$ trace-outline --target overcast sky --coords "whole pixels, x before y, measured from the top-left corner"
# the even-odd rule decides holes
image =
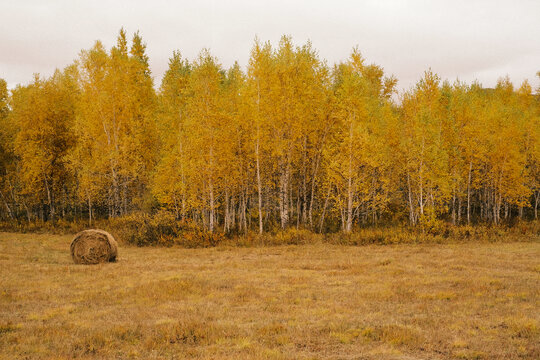
[[[536,73],[540,68],[540,0],[499,1],[495,0],[402,1],[396,0],[257,1],[230,1],[100,0],[85,1],[69,0],[0,0],[0,78],[5,78],[10,87],[31,82],[33,72],[49,77],[56,68],[63,68],[77,58],[81,49],[89,49],[98,38],[109,48],[114,45],[119,29],[123,26],[130,35],[138,29],[146,43],[153,76],[158,87],[173,50],[180,50],[183,57],[193,60],[202,48],[207,47],[227,68],[237,59],[242,67],[246,66],[255,36],[276,46],[282,34],[292,35],[294,43],[300,45],[310,39],[322,58],[331,64],[347,58],[353,46],[358,45],[367,62],[381,65],[387,74],[394,74],[399,80],[398,87],[407,89],[417,81],[428,67],[445,79],[470,82],[477,79],[486,87],[493,87],[499,77],[508,75],[516,86],[527,78],[535,89],[540,85]]]

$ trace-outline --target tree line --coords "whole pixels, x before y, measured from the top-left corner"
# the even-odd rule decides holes
[[[533,90],[526,81],[518,89],[506,78],[501,78],[494,89],[483,88],[479,83],[447,82],[428,69],[416,85],[395,99],[397,79],[386,75],[380,65],[368,64],[355,47],[347,60],[329,67],[309,42],[295,47],[290,37],[283,36],[277,47],[255,40],[245,71],[236,63],[226,70],[206,49],[191,63],[174,51],[159,89],[155,90],[146,52],[146,46],[138,32],[129,41],[123,28],[113,49],[106,50],[101,42],[82,52],[73,64],[47,78],[35,76],[32,82],[7,91],[6,82],[0,79],[0,218],[5,220],[46,221],[123,217],[134,212],[171,211],[178,220],[192,222],[205,229],[229,233],[260,232],[299,227],[319,232],[353,231],[355,227],[400,222],[415,225],[444,221],[459,225],[482,222],[498,223],[519,218],[537,219],[540,200],[540,89]]]

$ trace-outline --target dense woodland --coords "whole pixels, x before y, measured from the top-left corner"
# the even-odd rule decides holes
[[[196,224],[210,232],[241,233],[249,231],[262,232],[297,227],[319,232],[352,231],[359,227],[393,223],[416,225],[437,221],[455,224],[499,223],[516,219],[537,219],[540,200],[540,89],[534,89],[526,82],[517,87],[503,77],[494,89],[485,89],[479,84],[449,83],[428,70],[411,90],[396,95],[396,78],[384,74],[382,67],[367,63],[356,48],[345,62],[329,66],[309,43],[295,47],[290,37],[283,37],[277,47],[255,40],[246,70],[236,64],[227,70],[205,49],[192,63],[174,51],[159,89],[155,89],[143,40],[137,32],[130,41],[121,29],[115,46],[107,51],[99,40],[71,65],[46,79],[36,75],[32,82],[7,91],[6,82],[0,79],[0,220],[15,221],[92,220],[127,216],[137,212],[169,211],[179,220]]]

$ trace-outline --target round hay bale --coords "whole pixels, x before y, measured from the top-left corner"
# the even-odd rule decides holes
[[[116,241],[111,234],[103,230],[91,229],[82,231],[76,234],[70,246],[72,258],[76,264],[96,264],[106,262],[115,262],[118,254],[118,246]]]

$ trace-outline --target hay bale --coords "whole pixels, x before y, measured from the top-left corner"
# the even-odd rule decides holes
[[[106,262],[115,262],[118,254],[118,246],[116,241],[111,234],[102,230],[92,229],[82,231],[76,234],[70,246],[72,258],[76,264],[96,264]]]

